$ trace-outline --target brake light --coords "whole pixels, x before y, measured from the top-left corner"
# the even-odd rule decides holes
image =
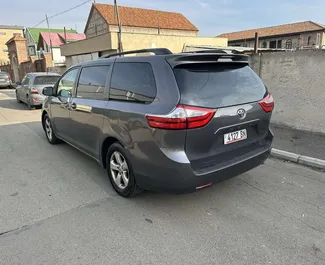
[[[31,89],[31,94],[39,94],[37,90],[38,89],[32,88]]]
[[[209,109],[197,107],[188,106],[184,105],[178,105],[171,113],[164,115],[146,115],[148,122],[150,127],[154,128],[167,129],[188,129],[199,128],[204,126],[208,124],[214,115],[216,111],[215,109]]]
[[[269,92],[268,94],[263,100],[259,101],[259,103],[265,112],[268,112],[266,113],[273,111],[274,107],[274,101],[273,97]]]

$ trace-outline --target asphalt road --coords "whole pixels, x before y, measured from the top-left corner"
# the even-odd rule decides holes
[[[268,160],[264,165],[240,176],[192,194],[179,196],[146,192],[133,199],[125,199],[117,196],[111,187],[105,172],[97,163],[66,144],[52,146],[47,143],[39,121],[40,117],[40,110],[29,111],[23,104],[17,104],[8,91],[0,91],[0,264],[6,265],[21,264],[88,264],[231,264],[235,265],[248,264],[325,264],[325,174],[300,166],[275,160]]]

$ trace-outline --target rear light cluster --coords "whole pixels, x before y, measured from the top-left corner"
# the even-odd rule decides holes
[[[273,111],[274,107],[274,101],[273,97],[269,92],[268,94],[263,100],[259,101],[260,106],[262,107],[264,111],[268,113],[269,112]]]
[[[178,105],[171,113],[164,115],[146,115],[148,122],[150,127],[155,128],[175,130],[182,129],[190,129],[199,128],[204,126],[208,124],[214,115],[216,111],[215,109],[210,109],[190,106],[184,105]]]
[[[31,94],[39,94],[37,89],[31,88]]]

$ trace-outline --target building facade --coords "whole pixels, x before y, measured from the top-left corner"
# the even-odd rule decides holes
[[[159,11],[157,10],[152,10],[120,6],[118,9],[119,11],[119,15],[122,27],[122,32],[129,33],[162,35],[183,36],[197,36],[198,30],[186,17],[179,13]],[[85,29],[85,33],[87,38],[98,36],[110,32],[118,32],[118,25],[113,5],[99,4],[96,3],[92,5]]]
[[[221,34],[219,37],[224,37],[228,38],[228,45],[231,46],[254,47],[255,32],[257,32],[259,36],[259,48],[280,49],[325,49],[325,25],[324,25],[310,21],[296,23],[256,29]]]
[[[7,44],[6,46],[7,41],[16,35],[19,34],[23,35],[23,29],[25,29],[21,26],[16,26],[0,25],[0,63],[7,63],[9,62],[8,51]]]
[[[33,56],[37,55],[37,51],[39,51],[37,47],[39,39],[40,33],[43,32],[59,33],[64,33],[64,29],[50,29],[50,30],[47,28],[26,28],[25,32],[25,36],[27,43],[27,53],[29,56]],[[66,33],[77,33],[76,31],[71,29],[72,30],[66,30]]]

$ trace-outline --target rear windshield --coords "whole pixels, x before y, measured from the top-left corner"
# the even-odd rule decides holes
[[[174,69],[174,73],[180,90],[182,104],[197,106],[202,106],[210,108],[217,108],[242,104],[262,100],[266,93],[265,85],[249,66],[241,64],[191,64],[189,65],[182,65]]]
[[[40,77],[36,77],[34,81],[34,85],[40,85],[55,84],[57,80],[58,80],[60,76],[38,76]]]

